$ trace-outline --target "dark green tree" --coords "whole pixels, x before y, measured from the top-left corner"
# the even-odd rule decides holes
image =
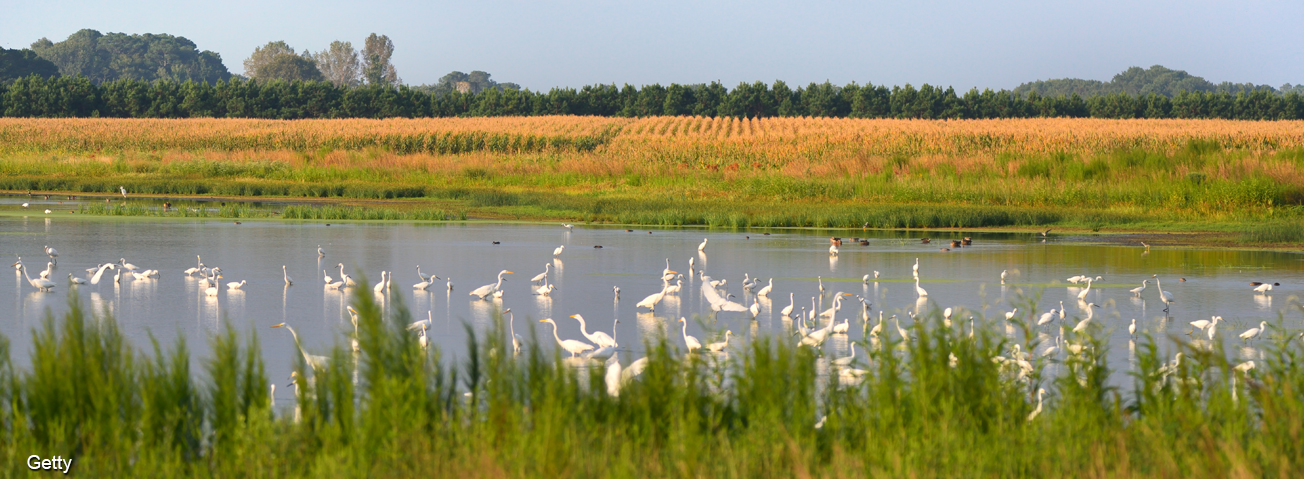
[[[28,49],[14,50],[0,48],[0,83],[32,75],[36,75],[43,78],[47,78],[59,75],[58,67],[51,62],[41,58],[33,51]]]

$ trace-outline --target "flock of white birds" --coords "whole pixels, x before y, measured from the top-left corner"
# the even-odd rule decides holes
[[[812,297],[810,311],[803,305],[797,312],[794,293],[789,292],[789,304],[780,311],[781,318],[791,320],[798,345],[819,350],[831,336],[848,334],[852,318],[835,319],[845,298],[855,298],[862,304],[856,319],[864,329],[868,347],[876,347],[889,319],[900,341],[910,341],[910,334],[895,314],[886,320],[880,309],[877,324],[872,324],[870,300],[857,295],[835,292],[829,308],[820,309],[827,292],[822,277],[818,277],[819,296]],[[618,394],[621,386],[637,376],[646,365],[646,357],[622,367],[617,356],[619,345],[612,334],[597,330],[590,333],[585,318],[578,314],[569,316],[579,322],[583,339],[562,339],[552,318],[538,321],[552,326],[551,333],[558,347],[573,357],[605,362],[607,369],[607,389],[612,394]],[[728,280],[712,278],[699,268],[690,256],[687,274],[700,281],[700,293],[714,315],[722,312],[741,313],[755,320],[762,309],[758,301],[774,292],[774,280],[763,281],[745,274],[741,285],[753,301],[748,305],[735,301],[736,296],[728,293]],[[1087,302],[1093,283],[1103,278],[1099,276],[1077,275],[1066,279],[1072,285],[1086,284],[1076,297],[1086,316],[1068,329],[1073,334],[1066,338],[1066,324],[1050,346],[1039,354],[1043,357],[1059,354],[1081,354],[1088,346],[1087,339],[1097,305]],[[121,258],[116,262],[108,262],[86,269],[85,279],[68,273],[69,286],[99,283],[111,269],[113,283],[157,279],[159,270],[141,268]],[[659,277],[663,288],[637,302],[636,307],[654,311],[665,298],[682,294],[685,274],[672,269],[669,257]],[[48,245],[43,248],[48,265],[33,279],[21,257],[12,265],[19,274],[33,287],[47,293],[57,286],[51,277],[60,253]],[[219,295],[223,269],[206,265],[199,255],[195,266],[181,272],[187,277],[201,276],[200,286],[208,297]],[[719,354],[728,348],[732,331],[725,331],[722,341],[705,344],[688,333],[687,318],[679,317],[682,344],[690,355],[702,351]],[[325,290],[345,290],[359,285],[340,262],[334,269],[321,271]],[[1015,344],[1010,357],[998,356],[992,360],[1007,366],[1022,378],[1032,371],[1031,354]],[[468,294],[478,300],[500,300],[504,293],[503,284],[514,271],[500,270],[495,281],[471,290]],[[852,341],[850,355],[829,361],[843,380],[856,380],[869,372],[855,367],[855,345]],[[1166,314],[1177,300],[1171,291],[1165,291],[1157,275],[1128,292],[1140,298],[1152,279]],[[546,263],[543,271],[530,279],[533,294],[549,296],[557,287],[549,281],[552,266]],[[307,354],[293,328],[283,323],[272,327],[289,330],[297,348],[311,368],[318,370],[326,366],[327,357]],[[1190,322],[1193,331],[1199,330],[1212,343],[1222,318],[1217,316]],[[1062,301],[1058,307],[1034,316],[1037,327],[1067,319],[1066,310]],[[414,291],[428,291],[441,277],[423,273],[419,264],[415,270],[420,281],[412,285]],[[424,349],[429,343],[426,333],[433,320],[429,318],[411,324],[408,329],[419,335],[419,343]],[[911,269],[916,294],[921,301],[929,294],[920,284],[921,266],[917,257]],[[392,289],[393,273],[383,270],[373,289],[377,295]],[[1251,341],[1263,335],[1269,323],[1264,322],[1237,335],[1243,341]],[[514,352],[519,352],[524,340],[514,329],[514,315],[507,309]],[[1251,283],[1253,293],[1265,295],[1280,283]],[[225,282],[226,290],[239,290],[249,283],[245,280]],[[943,310],[943,325],[952,326],[953,308]],[[881,272],[875,271],[862,277],[865,284],[878,280]],[[839,238],[831,238],[830,255],[838,255]],[[294,284],[285,265],[281,266],[285,285]],[[353,345],[356,350],[357,311],[348,308],[356,330]],[[1027,419],[1032,420],[1040,411],[1043,391],[1038,391],[1038,407]],[[1008,322],[1018,318],[1018,308],[1003,314]],[[1235,366],[1244,372],[1255,367],[1252,360]],[[1136,319],[1132,319],[1127,331],[1134,337],[1137,332]],[[1182,358],[1179,353],[1166,368],[1173,371]],[[328,255],[320,245],[316,251],[319,262]],[[707,251],[707,238],[697,248],[702,255]],[[554,257],[565,253],[565,245],[553,250]],[[445,280],[450,295],[454,286],[451,278]],[[1000,282],[1005,285],[1007,271],[1000,272]],[[613,287],[616,301],[620,299],[620,287]],[[970,316],[970,337],[973,333],[973,320]]]

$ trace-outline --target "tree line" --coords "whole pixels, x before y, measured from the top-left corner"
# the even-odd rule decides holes
[[[1304,96],[1294,92],[1282,95],[1264,90],[1229,92],[1180,92],[1172,97],[1154,93],[1139,95],[1120,93],[1084,98],[1077,95],[1043,96],[1033,91],[1025,96],[1006,90],[970,90],[960,95],[952,88],[847,84],[841,87],[828,82],[793,88],[781,81],[768,85],[762,82],[742,83],[730,90],[719,83],[663,86],[593,85],[580,88],[555,88],[546,92],[507,88],[490,88],[477,92],[450,91],[436,94],[403,85],[371,84],[344,87],[328,81],[243,80],[238,78],[216,82],[119,80],[97,83],[84,76],[31,76],[0,84],[0,113],[7,117],[81,117],[160,118],[218,117],[285,119],[568,115],[632,117],[659,116],[693,116],[749,118],[796,117],[954,119],[1066,117],[1123,118],[1211,118],[1253,120],[1304,119]]]

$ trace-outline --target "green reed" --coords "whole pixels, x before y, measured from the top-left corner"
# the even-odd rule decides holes
[[[909,328],[906,342],[892,332],[859,346],[870,352],[854,366],[866,372],[856,381],[816,375],[817,353],[784,336],[754,338],[725,357],[698,353],[684,358],[673,339],[648,341],[646,368],[612,395],[601,363],[580,370],[554,352],[549,335],[530,326],[524,351],[514,356],[501,316],[487,330],[468,329],[468,349],[463,358],[445,358],[437,349],[423,350],[405,326],[413,319],[399,300],[385,316],[365,286],[351,300],[360,312],[356,354],[343,337],[336,347],[308,352],[330,357],[325,366],[315,370],[297,359],[294,406],[271,408],[258,334],[240,335],[229,327],[211,337],[212,355],[194,369],[186,343],[138,349],[123,337],[113,316],[88,316],[75,293],[62,320],[50,316],[34,331],[29,366],[14,366],[6,341],[0,340],[0,441],[8,475],[25,474],[24,457],[35,452],[73,458],[75,473],[99,476],[220,476],[359,477],[429,475],[452,477],[782,477],[803,476],[946,477],[1298,477],[1304,470],[1299,424],[1304,424],[1304,371],[1297,333],[1276,329],[1260,342],[1268,358],[1248,373],[1235,371],[1225,357],[1172,340],[1187,356],[1177,367],[1159,354],[1158,339],[1139,338],[1131,390],[1112,388],[1101,326],[1065,338],[1084,347],[1082,354],[1063,359],[1030,358],[1029,371],[991,358],[1011,356],[1011,342],[980,318],[975,332],[945,327],[936,311]],[[1049,391],[1041,414],[1029,421],[1038,387]],[[1019,337],[1035,338],[1037,332],[1018,320]],[[277,345],[293,345],[288,337],[275,337]]]

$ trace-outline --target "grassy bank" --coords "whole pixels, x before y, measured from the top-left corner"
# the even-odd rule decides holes
[[[1298,122],[1037,120],[928,121],[796,119],[750,120],[676,118],[624,119],[559,118],[506,118],[502,119],[286,122],[247,120],[0,120],[0,190],[113,194],[122,186],[135,195],[331,200],[359,205],[376,200],[407,200],[341,212],[287,212],[282,216],[345,219],[352,215],[400,219],[482,217],[668,225],[846,227],[1073,227],[1087,229],[1194,228],[1222,225],[1284,224],[1304,219],[1304,125]],[[1249,238],[1291,238],[1265,232]]]
[[[300,362],[297,405],[272,411],[257,337],[226,332],[213,337],[213,357],[192,361],[184,343],[140,350],[124,342],[112,318],[91,318],[75,306],[60,321],[50,317],[36,331],[29,368],[16,368],[0,347],[0,442],[8,475],[24,473],[23,459],[34,451],[73,458],[73,471],[83,475],[138,477],[218,476],[353,477],[429,475],[452,477],[780,477],[807,476],[946,477],[1297,477],[1304,472],[1299,425],[1304,423],[1304,371],[1299,368],[1302,350],[1292,331],[1261,340],[1268,357],[1247,373],[1233,370],[1225,358],[1185,347],[1186,359],[1172,369],[1147,338],[1138,343],[1134,392],[1107,387],[1108,368],[1098,326],[1071,340],[1093,345],[1062,363],[1036,359],[1024,380],[1017,368],[991,359],[1012,349],[1003,337],[980,330],[975,337],[941,327],[940,316],[916,324],[909,334],[918,339],[899,345],[894,335],[870,344],[860,379],[819,379],[811,349],[795,349],[788,338],[759,340],[726,356],[693,355],[686,362],[673,343],[650,344],[645,369],[617,389],[608,388],[602,365],[582,370],[554,354],[551,340],[527,344],[520,355],[512,355],[501,320],[489,331],[472,332],[468,357],[452,360],[422,349],[404,327],[411,318],[399,304],[393,317],[383,317],[367,292],[353,298],[361,313],[357,354],[342,346],[326,352],[329,363],[317,371]],[[1039,387],[1048,391],[1040,413],[1030,421]]]

